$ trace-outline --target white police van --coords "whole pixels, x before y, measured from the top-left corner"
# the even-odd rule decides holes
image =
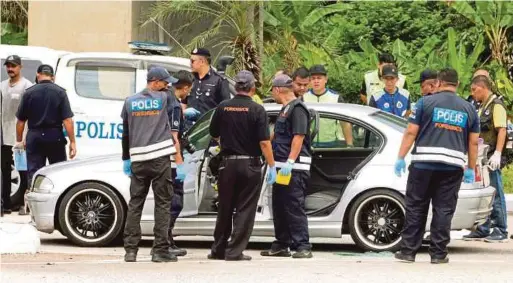
[[[0,55],[2,67],[2,80],[8,78],[3,63],[8,56],[15,54],[21,57],[23,65],[22,75],[31,81],[35,81],[37,67],[41,64],[49,64],[55,69],[55,83],[66,89],[74,117],[77,152],[76,160],[106,154],[121,153],[121,145],[122,123],[120,115],[125,98],[145,88],[147,71],[153,66],[160,66],[165,68],[172,74],[182,70],[190,71],[190,59],[166,56],[160,55],[170,50],[167,46],[160,44],[137,42],[130,42],[130,47],[136,52],[132,53],[102,52],[72,52],[56,50],[43,47],[7,45],[0,45]],[[19,177],[13,166],[12,179],[13,183],[11,197],[13,205],[21,203],[23,196],[19,187],[26,185]],[[233,82],[229,80],[232,87]]]

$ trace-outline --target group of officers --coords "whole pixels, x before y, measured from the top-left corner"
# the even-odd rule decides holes
[[[210,52],[202,47],[192,51],[190,60],[192,72],[180,71],[172,77],[165,68],[155,67],[147,71],[147,88],[125,100],[121,115],[123,122],[122,148],[123,170],[131,178],[129,203],[124,236],[126,262],[135,261],[141,236],[140,221],[143,207],[151,183],[155,197],[155,240],[152,252],[152,261],[159,262],[175,261],[187,252],[173,244],[172,230],[183,205],[183,181],[186,175],[180,141],[181,134],[207,111],[216,108],[210,124],[211,144],[219,146],[222,159],[219,170],[219,206],[212,248],[208,259],[251,260],[249,256],[243,254],[252,232],[260,190],[263,156],[267,165],[267,183],[273,186],[272,212],[276,239],[268,250],[261,252],[261,256],[312,258],[304,203],[311,161],[310,144],[310,113],[304,102],[344,103],[343,97],[326,86],[328,80],[327,71],[323,65],[315,65],[308,69],[300,67],[290,76],[283,72],[277,73],[272,82],[272,96],[275,102],[283,106],[276,121],[274,132],[270,133],[267,115],[263,107],[255,101],[255,78],[250,71],[241,71],[234,77],[236,94],[231,100],[228,81],[211,68]],[[422,242],[429,204],[433,205],[430,252],[433,263],[448,263],[446,247],[450,240],[450,225],[457,201],[457,195],[461,182],[474,183],[478,138],[491,147],[488,155],[491,185],[497,190],[490,219],[463,239],[501,242],[507,239],[505,198],[500,171],[504,164],[507,119],[504,101],[493,93],[490,75],[484,70],[475,71],[471,86],[472,95],[466,101],[455,95],[459,82],[457,71],[451,69],[422,71],[419,81],[423,96],[412,109],[404,75],[399,73],[391,55],[381,54],[377,70],[365,74],[361,92],[362,103],[410,120],[401,145],[395,171],[400,176],[405,170],[405,156],[414,144],[407,183],[405,227],[402,232],[402,247],[395,257],[412,262]],[[2,83],[2,125],[5,119],[17,119],[15,137],[2,126],[2,156],[12,155],[12,148],[27,148],[29,179],[47,160],[51,163],[66,160],[64,126],[70,141],[70,159],[76,154],[73,117],[65,91],[53,83],[53,68],[43,64],[38,68],[37,83],[33,88],[20,76],[21,59],[15,55],[7,58],[5,65],[10,78]],[[21,100],[14,116],[4,107],[6,98]],[[343,124],[342,128],[348,148],[352,146],[351,126]],[[277,173],[291,178],[287,186],[276,183]],[[2,174],[7,175],[7,164],[2,157]],[[3,210],[8,199],[2,188]],[[2,176],[4,187],[7,179]],[[24,129],[28,122],[28,134]]]

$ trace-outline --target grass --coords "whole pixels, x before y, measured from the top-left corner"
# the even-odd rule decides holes
[[[508,166],[502,170],[502,176],[504,187],[505,193],[509,193],[512,194],[513,192],[513,165],[510,165]]]

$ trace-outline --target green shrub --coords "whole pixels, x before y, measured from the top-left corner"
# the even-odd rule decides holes
[[[502,176],[505,193],[513,193],[513,166],[511,165],[502,170]]]

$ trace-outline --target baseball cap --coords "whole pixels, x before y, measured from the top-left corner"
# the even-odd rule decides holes
[[[430,69],[425,69],[420,75],[420,76],[419,80],[418,80],[413,83],[422,83],[427,80],[436,79],[437,79],[438,75],[438,72]]]
[[[235,76],[234,81],[238,84],[249,86],[254,86],[255,84],[255,78],[251,71],[246,70],[242,70]]]
[[[147,80],[149,81],[160,80],[165,81],[169,83],[176,83],[178,80],[170,75],[168,71],[165,68],[161,67],[153,67],[148,71],[147,76]]]
[[[11,55],[7,57],[5,61],[4,65],[7,65],[9,63],[16,65],[21,65],[22,61],[21,63],[21,58],[17,55]]]
[[[272,87],[288,87],[288,88],[292,87],[292,80],[289,76],[284,74],[280,74],[275,77],[272,82]]]
[[[311,75],[318,74],[327,75],[327,71],[324,66],[325,65],[313,65],[310,69],[309,71]]]
[[[191,55],[197,55],[201,56],[210,57],[211,55],[208,49],[202,48],[195,48],[191,53]]]
[[[52,66],[45,64],[41,64],[37,69],[37,73],[46,74],[52,76],[54,76],[54,71]]]
[[[394,77],[398,77],[398,72],[396,66],[390,65],[384,65],[382,69],[382,77],[392,76]]]

